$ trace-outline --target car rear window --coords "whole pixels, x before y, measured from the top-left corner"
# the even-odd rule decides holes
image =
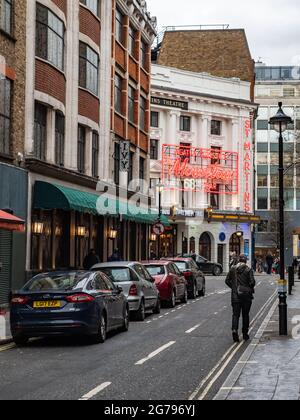
[[[130,269],[125,267],[125,268],[120,267],[117,268],[101,268],[101,271],[105,273],[113,282],[117,283],[128,282],[132,281]]]
[[[186,262],[182,262],[176,261],[175,263],[178,268],[180,271],[184,271],[188,268],[188,264]]]
[[[161,265],[157,265],[157,266],[152,265],[150,266],[146,266],[146,267],[148,271],[151,275],[152,276],[165,275],[165,266]]]
[[[39,275],[35,277],[26,284],[22,290],[31,292],[48,291],[54,291],[58,290],[63,291],[69,291],[81,289],[83,288],[86,282],[90,278],[90,274],[84,273],[77,273],[73,273],[59,274],[45,274]]]

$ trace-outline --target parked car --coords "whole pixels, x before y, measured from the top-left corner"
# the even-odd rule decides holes
[[[189,298],[195,299],[198,296],[205,296],[206,290],[206,284],[204,274],[200,271],[198,266],[192,258],[168,258],[167,261],[173,261],[181,272],[182,272],[187,282],[188,292]]]
[[[221,264],[212,262],[201,256],[196,254],[182,254],[184,255],[179,255],[179,257],[189,258],[193,258],[196,263],[201,271],[206,274],[211,274],[215,276],[221,276],[223,272],[223,268]]]
[[[16,345],[25,345],[29,339],[33,337],[86,335],[91,337],[93,343],[103,343],[106,339],[107,332],[116,329],[129,330],[129,306],[121,288],[115,286],[105,274],[98,272],[69,271],[67,272],[57,272],[41,274],[33,278],[18,292],[12,295],[10,319],[12,335]]]
[[[155,284],[155,280],[141,263],[135,262],[116,262],[112,263],[104,263],[95,265],[92,269],[94,271],[98,271],[100,270],[106,274],[113,281],[116,286],[120,285],[124,291],[124,293],[127,298],[129,305],[130,313],[134,315],[135,319],[139,321],[145,321],[145,316],[147,311],[152,311],[156,314],[159,314],[161,310],[161,304],[159,292]]]
[[[158,288],[162,302],[166,302],[173,309],[176,305],[176,301],[180,301],[182,303],[187,303],[188,297],[187,282],[184,276],[178,268],[175,263],[168,261],[150,261],[148,262],[143,262],[143,264],[146,268],[152,277],[154,277],[156,286]]]

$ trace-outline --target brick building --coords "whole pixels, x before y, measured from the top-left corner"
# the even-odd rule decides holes
[[[123,189],[127,191],[128,183],[138,175],[149,180],[148,157],[149,147],[150,73],[150,57],[151,45],[155,35],[155,20],[150,17],[144,1],[136,0],[41,0],[28,2],[27,25],[27,42],[26,124],[25,133],[26,166],[30,172],[29,185],[29,204],[27,269],[28,273],[71,267],[82,268],[84,257],[92,247],[103,261],[118,247],[124,259],[146,258],[145,249],[140,243],[148,241],[149,217],[137,218],[128,211],[119,218],[119,210],[112,214],[108,210],[101,215],[96,207],[99,194],[99,180],[110,187],[115,180],[118,190]],[[125,167],[122,160],[124,148],[127,152]],[[120,210],[117,197],[111,197],[115,202]],[[130,241],[131,233],[134,240]]]
[[[25,233],[15,231],[15,227],[8,221],[13,215],[26,220],[27,214],[27,172],[23,169],[24,149],[25,84],[25,49],[26,29],[25,25],[26,9],[26,2],[18,2],[18,8],[15,1],[1,0],[0,5],[0,209],[10,216],[0,218],[0,305],[8,302],[9,289],[20,286],[19,280],[24,278],[26,243]]]
[[[255,64],[252,58],[247,39],[244,29],[234,29],[184,30],[173,28],[167,28],[162,41],[154,57],[157,64],[195,72],[206,72],[215,76],[229,78],[237,78],[251,83],[251,99],[254,100],[255,70]]]

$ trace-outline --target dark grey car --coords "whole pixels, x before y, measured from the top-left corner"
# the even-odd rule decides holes
[[[161,307],[160,296],[155,284],[155,281],[143,265],[137,262],[112,262],[110,263],[104,263],[95,265],[92,269],[92,271],[100,271],[106,274],[117,286],[121,286],[124,293],[127,298],[131,314],[133,314],[138,321],[144,321],[146,312],[151,311],[156,314],[160,314]]]

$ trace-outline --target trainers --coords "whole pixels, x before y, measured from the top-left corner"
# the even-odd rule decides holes
[[[239,343],[240,341],[238,332],[234,331],[233,332],[233,340],[235,343]]]

